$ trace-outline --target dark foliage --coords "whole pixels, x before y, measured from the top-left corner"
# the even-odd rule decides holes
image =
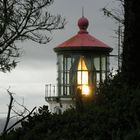
[[[140,22],[140,18],[139,9],[140,1],[138,0],[124,0],[125,19],[124,25],[125,25],[124,35],[123,56],[122,67],[123,77],[125,81],[129,86],[136,87],[140,86],[140,69],[139,64],[140,66],[139,55],[139,40]]]
[[[47,106],[40,107],[37,112],[33,116],[28,118],[27,120],[22,122],[22,127],[12,131],[8,133],[6,139],[10,140],[14,139],[15,140],[32,140],[30,139],[37,140],[57,140],[55,139],[62,140],[132,140],[136,140],[140,139],[140,89],[131,89],[125,85],[120,81],[120,75],[116,75],[113,80],[109,80],[105,83],[101,85],[100,91],[94,100],[89,100],[83,101],[82,107],[83,111],[73,108],[66,111],[62,114],[51,114],[48,110]]]

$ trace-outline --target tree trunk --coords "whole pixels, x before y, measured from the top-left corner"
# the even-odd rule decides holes
[[[140,50],[139,52],[140,46],[140,13],[140,1],[138,0],[124,0],[125,19],[125,23],[124,40],[123,54],[122,71],[123,76],[125,81],[128,85],[128,86],[132,87],[136,87],[140,86]]]

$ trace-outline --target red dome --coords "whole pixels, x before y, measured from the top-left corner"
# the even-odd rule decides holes
[[[78,25],[80,29],[86,30],[89,24],[88,19],[83,16],[84,17],[81,17],[78,21]]]
[[[112,51],[112,48],[111,48],[107,45],[101,41],[97,39],[93,36],[89,34],[88,35],[87,28],[89,24],[88,19],[83,16],[84,17],[81,17],[78,21],[78,25],[80,29],[80,31],[74,36],[62,43],[55,48],[53,49],[57,52],[58,51],[71,50],[75,49],[73,50],[89,50],[89,49],[93,51],[97,50],[101,51],[101,50],[109,52]]]

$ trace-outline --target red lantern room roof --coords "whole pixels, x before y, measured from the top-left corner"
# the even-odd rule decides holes
[[[76,35],[59,45],[55,48],[54,49],[57,53],[57,51],[70,50],[87,50],[85,49],[90,50],[88,49],[92,50],[96,50],[96,51],[100,50],[110,52],[112,51],[112,48],[111,48],[107,45],[101,41],[90,35],[87,31],[88,26],[89,24],[88,19],[83,16],[84,17],[81,17],[78,21],[78,25],[80,30],[79,31]]]

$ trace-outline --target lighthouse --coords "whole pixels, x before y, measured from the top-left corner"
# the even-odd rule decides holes
[[[62,112],[72,106],[74,106],[75,96],[76,95],[78,89],[80,91],[82,96],[85,97],[91,97],[96,94],[97,94],[97,87],[98,89],[100,83],[104,81],[107,77],[109,72],[109,54],[112,50],[112,48],[88,33],[87,29],[88,29],[89,22],[87,18],[83,16],[78,20],[77,26],[78,24],[79,30],[76,35],[75,35],[54,48],[54,50],[57,56],[57,71],[58,75],[57,80],[57,86],[51,85],[46,85],[46,87],[45,100],[48,102],[50,109],[51,112]]]

